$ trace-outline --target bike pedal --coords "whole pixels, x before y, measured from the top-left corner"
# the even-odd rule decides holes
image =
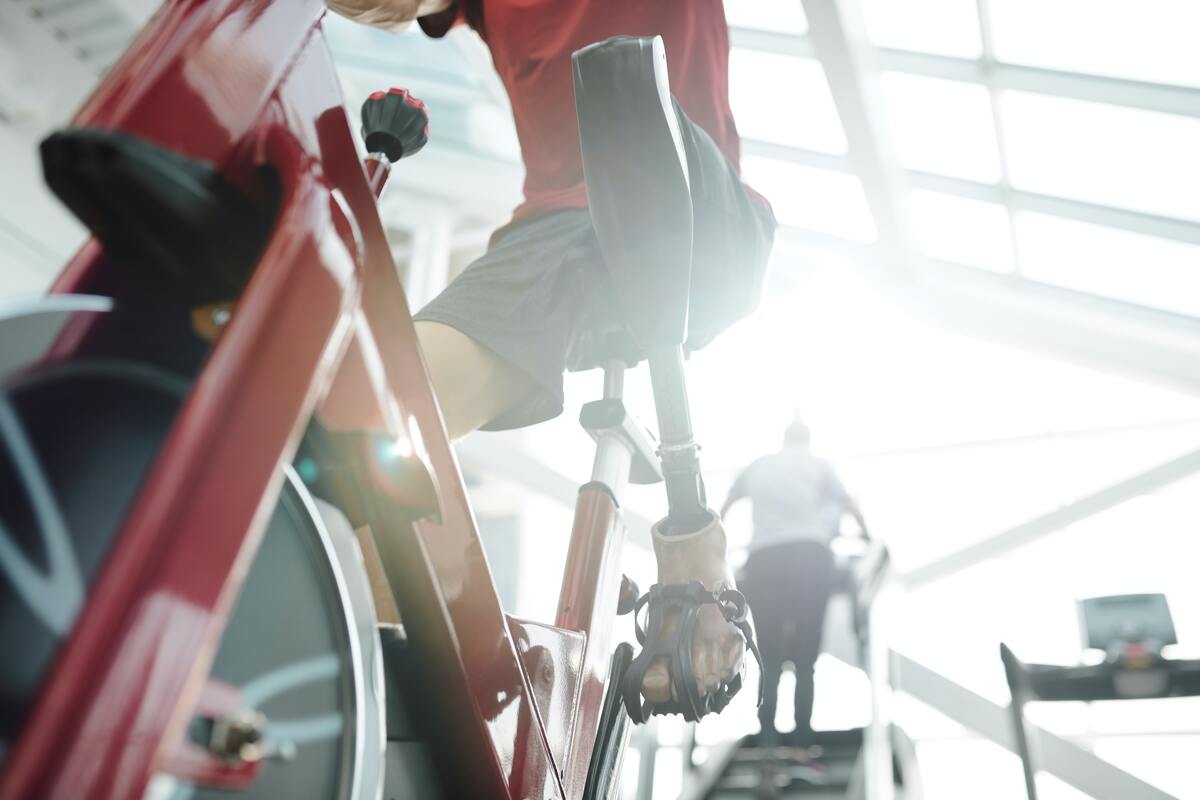
[[[617,615],[626,615],[634,611],[641,593],[636,582],[623,575],[619,592],[617,611]]]

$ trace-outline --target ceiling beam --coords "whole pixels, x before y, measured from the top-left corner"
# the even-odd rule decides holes
[[[982,61],[895,49],[879,49],[879,63],[884,70],[964,82],[989,84],[999,89],[1021,91],[1171,114],[1200,117],[1200,89],[1092,75],[999,62],[995,62],[986,69]]]
[[[997,185],[929,173],[909,172],[913,187],[994,203],[1006,203],[1015,210],[1028,211],[1175,241],[1200,245],[1200,223],[1182,219],[1145,213],[1072,199],[1013,189],[1006,196]]]
[[[999,89],[1015,90],[1185,116],[1200,117],[1200,89],[1174,85],[1115,78],[1001,62],[994,62],[987,66],[979,59],[969,59],[891,48],[874,48],[876,63],[881,70],[994,86]],[[816,57],[816,52],[810,37],[735,27],[730,31],[733,46],[799,57]]]
[[[1034,212],[1062,218],[1200,246],[1200,223],[1189,220],[1145,213],[1067,198],[1014,189],[1004,193],[999,185],[915,170],[904,170],[907,186],[980,201],[1007,205],[1016,210]],[[745,154],[786,161],[811,167],[853,174],[856,165],[844,156],[793,146],[743,138],[742,147]]]
[[[857,0],[801,0],[809,25],[808,39],[824,70],[848,145],[848,160],[859,179],[874,220],[881,256],[887,261],[891,275],[907,275],[911,270],[915,247],[908,218],[908,195],[905,176],[900,167],[890,135],[873,49],[869,47],[861,6]]]
[[[801,269],[855,270],[874,282],[885,296],[927,319],[953,331],[1200,397],[1200,319],[1191,317],[958,264],[922,257],[919,282],[890,281],[878,272],[876,247],[785,225],[777,231],[775,249],[778,267],[770,280],[786,285],[791,271]]]
[[[989,560],[1007,555],[1016,550],[1140,496],[1152,493],[1200,472],[1200,448],[1110,485],[1057,509],[934,560],[903,575],[901,580],[909,590],[917,589],[951,576]]]
[[[956,264],[925,259],[920,284],[910,287],[897,287],[903,301],[928,319],[968,334],[1193,395],[1200,395],[1200,319],[1190,317]]]
[[[730,27],[730,40],[732,46],[746,49],[804,58],[816,58],[816,52],[809,34],[793,34],[739,27]]]

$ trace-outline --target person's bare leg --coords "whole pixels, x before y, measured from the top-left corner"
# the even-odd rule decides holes
[[[531,380],[520,370],[508,364],[474,340],[451,326],[431,321],[416,321],[415,329],[450,438],[456,439],[477,429],[529,397],[534,390]]]

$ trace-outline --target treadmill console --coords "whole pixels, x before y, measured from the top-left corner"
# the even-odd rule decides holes
[[[1157,654],[1164,646],[1178,643],[1172,618],[1165,594],[1157,593],[1106,596],[1085,599],[1078,602],[1082,637],[1087,647],[1111,652],[1124,650],[1131,645],[1143,645]]]

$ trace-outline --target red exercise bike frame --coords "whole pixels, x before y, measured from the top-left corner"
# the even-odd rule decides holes
[[[168,0],[78,113],[72,125],[125,132],[238,175],[266,165],[279,177],[282,193],[279,215],[266,249],[200,370],[77,620],[44,683],[0,775],[0,798],[139,798],[153,773],[187,770],[179,754],[185,723],[217,690],[205,682],[220,637],[302,432],[313,414],[329,429],[385,435],[415,453],[428,472],[438,513],[412,522],[414,486],[376,475],[370,490],[395,522],[372,531],[413,642],[439,673],[446,727],[456,732],[460,761],[480,796],[519,798],[580,797],[584,790],[608,673],[624,530],[610,494],[592,485],[581,491],[555,627],[509,619],[501,608],[455,459],[428,382],[408,309],[375,204],[376,174],[368,178],[321,29],[324,6],[316,0]],[[121,297],[124,287],[112,276],[103,248],[93,239],[67,265],[51,292]],[[57,340],[54,357],[67,360],[88,342],[89,324],[79,319]]]

